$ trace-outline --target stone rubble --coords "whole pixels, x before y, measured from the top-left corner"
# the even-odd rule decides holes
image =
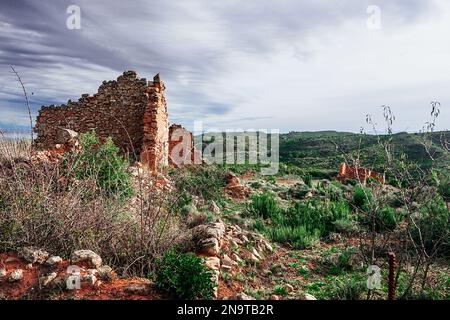
[[[22,280],[23,276],[23,270],[21,269],[16,269],[12,271],[8,278],[9,282],[17,282],[21,280]]]
[[[44,264],[48,266],[53,266],[58,264],[62,262],[63,261],[61,257],[59,256],[52,256],[50,257],[46,260]]]
[[[49,256],[48,252],[45,251],[34,247],[23,247],[18,250],[19,257],[23,258],[25,260],[30,263],[36,263],[41,264],[45,262]]]
[[[74,265],[75,264],[79,262],[87,262],[91,267],[96,268],[100,267],[102,264],[102,260],[100,256],[94,252],[90,250],[78,250],[74,252],[73,253],[71,257],[71,261]]]

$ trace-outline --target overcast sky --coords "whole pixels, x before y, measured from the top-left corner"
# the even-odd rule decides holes
[[[418,131],[428,119],[431,101],[439,100],[442,104],[438,129],[449,129],[450,76],[450,1],[446,0],[238,0],[126,1],[122,0],[48,1],[0,0],[0,128],[20,128],[28,125],[28,117],[19,86],[9,68],[12,64],[21,75],[31,96],[34,116],[41,105],[66,103],[68,99],[77,100],[82,93],[95,93],[102,81],[115,79],[125,70],[136,70],[141,77],[152,78],[158,71],[166,85],[170,120],[192,128],[194,120],[203,120],[205,128],[240,129],[271,129],[303,131],[322,130],[357,131],[365,124],[365,114],[372,114],[380,120],[381,105],[390,105],[397,117],[396,131]],[[81,8],[81,29],[69,30],[66,25],[67,7],[73,3]],[[380,7],[381,25],[376,23],[378,15],[374,11],[366,12],[370,4]]]

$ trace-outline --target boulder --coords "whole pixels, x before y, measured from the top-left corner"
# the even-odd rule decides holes
[[[310,294],[306,293],[305,295],[304,293],[304,300],[313,301],[313,300],[317,300],[317,298]]]
[[[253,255],[260,260],[262,260],[262,256],[261,255],[256,249],[257,248],[253,248],[252,251]]]
[[[237,264],[243,261],[236,253],[233,253],[231,256],[231,257]]]
[[[221,262],[219,258],[217,257],[210,257],[205,261],[204,265],[208,268],[212,270],[219,270],[220,268]]]
[[[45,276],[39,278],[41,284],[45,287],[49,285],[57,276],[57,273],[55,272],[53,272]]]
[[[97,268],[101,266],[102,264],[102,260],[100,256],[94,252],[90,250],[78,250],[74,252],[73,253],[71,257],[71,262],[74,263],[82,262],[86,262],[88,263],[90,267]]]
[[[62,262],[63,261],[61,257],[57,256],[53,256],[49,257],[45,262],[45,265],[50,266],[54,266]]]
[[[290,284],[285,284],[284,287],[285,291],[289,294],[293,292],[294,291],[294,287]]]
[[[212,223],[205,225],[200,225],[195,227],[191,229],[192,236],[194,241],[199,241],[204,239],[213,238],[218,239],[216,240],[221,240],[225,232],[225,227],[224,223],[220,221],[221,222]]]
[[[222,267],[223,269],[228,270],[232,269],[233,265],[237,265],[237,262],[233,261],[229,256],[225,254],[223,257],[222,262]]]
[[[244,293],[239,293],[237,296],[237,300],[256,300],[255,298]]]
[[[199,252],[208,256],[214,256],[218,255],[220,250],[219,241],[215,238],[209,238],[207,239],[201,240],[197,245],[197,249]]]
[[[28,246],[30,247],[23,247],[18,250],[19,257],[23,258],[25,260],[30,263],[38,263],[40,264],[45,262],[49,256],[48,252],[45,251],[34,247]]]
[[[102,266],[97,269],[99,278],[105,281],[110,281],[115,277],[115,273],[111,267],[106,265],[104,266]]]
[[[245,259],[249,261],[255,263],[257,263],[261,260],[257,258],[254,254],[250,252],[246,252],[245,255]]]
[[[23,270],[21,269],[16,269],[11,272],[11,273],[8,280],[10,281],[8,282],[17,282],[23,279]]]
[[[130,294],[141,295],[145,295],[149,293],[150,289],[150,285],[147,283],[143,283],[139,284],[133,284],[127,285],[124,289],[124,291]]]
[[[81,280],[80,278],[82,284],[86,284],[90,286],[94,286],[94,285],[97,280],[96,276],[93,274],[89,274],[81,276]]]

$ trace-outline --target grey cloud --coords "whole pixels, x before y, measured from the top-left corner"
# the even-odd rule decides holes
[[[20,105],[20,91],[8,69],[10,65],[16,65],[34,94],[33,99],[34,114],[42,103],[63,103],[80,95],[81,88],[93,92],[102,80],[113,79],[124,70],[134,69],[142,76],[150,77],[159,71],[167,83],[171,118],[180,122],[208,117],[217,118],[216,122],[237,121],[232,112],[239,111],[237,104],[249,103],[258,93],[249,92],[245,98],[236,83],[227,97],[213,85],[238,73],[244,65],[237,63],[233,56],[247,55],[255,59],[269,62],[279,51],[279,45],[292,48],[294,56],[303,61],[313,58],[315,54],[303,41],[309,36],[319,36],[323,27],[331,28],[336,27],[355,17],[364,23],[366,16],[365,9],[374,1],[346,0],[333,3],[327,0],[298,1],[294,0],[226,1],[192,0],[184,1],[126,1],[112,0],[107,2],[86,0],[41,1],[23,0],[2,0],[0,6],[0,111],[3,115],[1,123],[25,120],[11,116],[11,108]],[[411,24],[434,8],[432,2],[425,0],[380,0],[376,3],[383,9],[383,14],[396,16],[402,24]],[[68,30],[65,26],[67,16],[66,9],[71,3],[81,6],[82,30]],[[241,120],[256,121],[267,120],[267,116],[257,117],[241,116]],[[254,78],[255,82],[272,80],[268,74],[268,79]],[[233,79],[237,84],[241,79]]]

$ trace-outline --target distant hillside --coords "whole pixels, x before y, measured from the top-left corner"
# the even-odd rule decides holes
[[[422,143],[424,136],[418,133],[399,133],[391,135],[373,135],[331,131],[321,131],[319,132],[292,132],[285,134],[280,134],[280,161],[290,167],[312,175],[318,177],[328,177],[336,175],[340,165],[344,160],[344,155],[356,156],[359,152],[362,165],[377,170],[381,170],[385,161],[385,154],[379,142],[385,142],[390,138],[396,155],[405,154],[408,160],[418,163],[424,168],[429,168],[431,164],[430,158]],[[447,168],[450,161],[448,152],[444,152],[441,143],[441,137],[450,142],[450,132],[436,132],[431,135],[433,142],[431,150],[440,168]],[[200,136],[196,136],[196,145],[199,146]],[[204,143],[204,147],[209,143]]]
[[[408,159],[420,164],[424,168],[429,167],[431,162],[426,150],[421,141],[423,140],[423,134],[416,133],[412,134],[403,132],[391,135],[382,135],[380,136],[331,131],[323,131],[319,132],[292,132],[280,135],[280,162],[292,164],[301,168],[337,171],[341,162],[344,160],[343,154],[350,155],[356,155],[359,150],[361,160],[365,166],[381,169],[384,157],[384,153],[379,143],[392,139],[391,141],[396,155],[405,154]],[[433,145],[431,150],[437,160],[438,159],[439,166],[448,168],[449,158],[448,152],[444,152],[440,143],[441,136],[450,141],[450,134],[447,130],[446,132],[437,132],[432,134]]]

